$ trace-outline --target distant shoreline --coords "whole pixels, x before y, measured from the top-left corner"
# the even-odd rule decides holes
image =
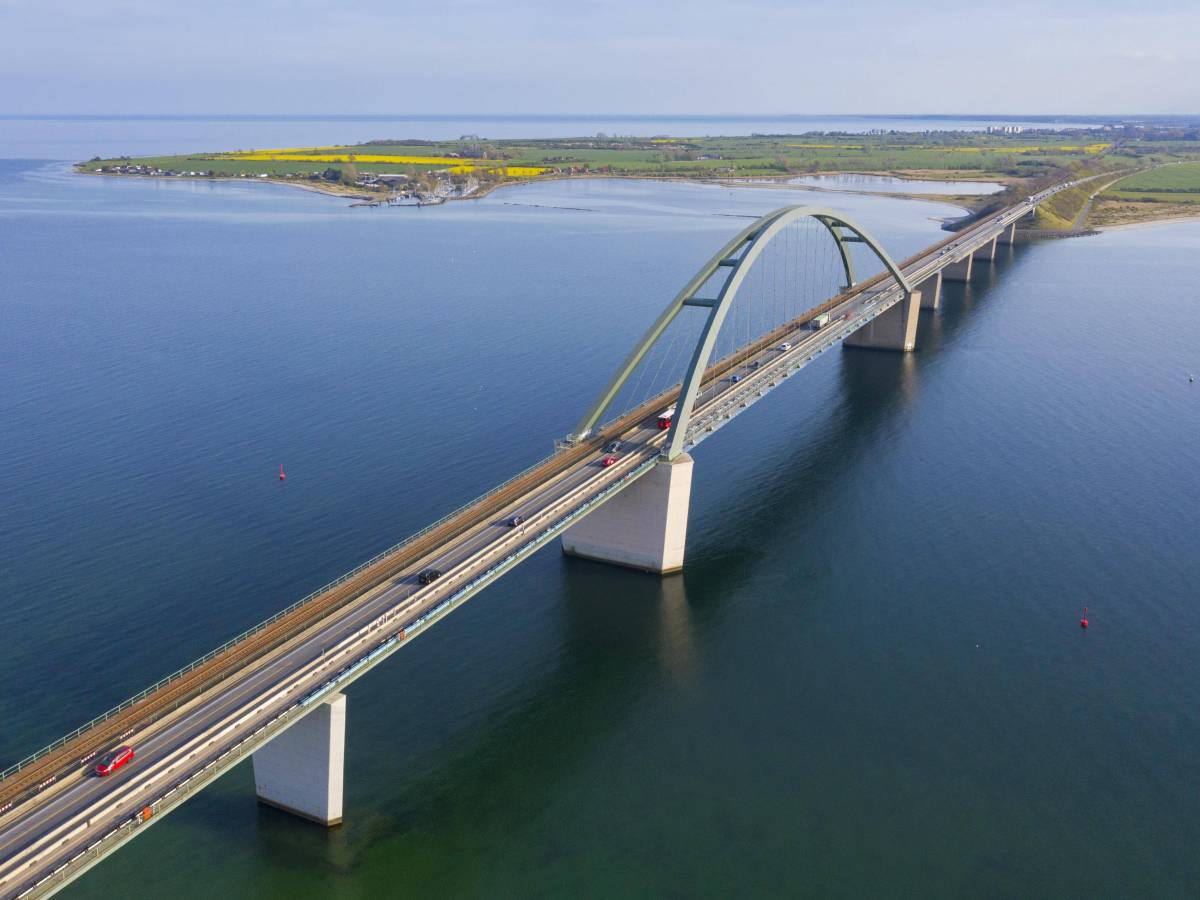
[[[505,187],[517,187],[548,181],[612,180],[617,181],[673,181],[682,184],[713,185],[788,191],[808,191],[816,193],[851,193],[866,196],[939,203],[960,209],[968,215],[997,194],[932,194],[913,191],[884,191],[856,190],[852,188],[785,184],[786,180],[799,177],[795,175],[702,179],[684,175],[617,175],[607,174],[541,175],[536,178],[501,181],[483,186],[466,197],[446,197],[438,203],[387,203],[379,194],[336,185],[290,179],[266,178],[240,178],[224,175],[133,175],[99,172],[81,167],[75,162],[71,171],[77,174],[150,180],[221,181],[236,184],[266,184],[300,188],[300,190],[348,200],[358,200],[358,205],[385,206],[427,206],[481,199]],[[1081,232],[1045,232],[1046,238],[1060,238],[1180,222],[1200,221],[1200,207],[1192,214],[1179,214],[1174,209],[1169,216],[1154,219],[1152,204],[1145,204],[1147,216],[1137,221],[1094,225]],[[816,178],[834,178],[841,175],[866,175],[910,181],[989,181],[1008,186],[1012,179],[959,176],[938,179],[935,172],[864,172],[860,170],[816,173]]]
[[[96,157],[77,164],[77,169],[105,174],[162,177],[217,178],[292,184],[369,205],[394,205],[397,200],[440,204],[455,199],[478,199],[503,184],[560,178],[602,177],[639,178],[734,184],[784,184],[793,178],[862,175],[892,177],[904,180],[989,181],[1012,187],[1065,172],[1068,167],[1093,167],[1113,145],[1112,139],[1085,129],[1031,129],[1010,123],[977,131],[904,132],[875,128],[861,134],[841,131],[688,137],[684,136],[620,136],[601,133],[578,137],[485,139],[470,133],[448,140],[372,140],[359,143],[143,156]],[[975,196],[937,194],[937,201],[956,196],[967,208],[979,204]],[[786,185],[825,189],[818,181],[810,185]],[[906,191],[884,191],[890,196],[902,197]]]
[[[454,139],[377,139],[356,143],[93,159],[75,164],[78,171],[145,177],[215,179],[288,185],[346,200],[355,206],[425,206],[485,198],[499,187],[542,181],[588,178],[640,179],[855,194],[949,204],[968,213],[946,224],[952,231],[1001,206],[1019,202],[1049,184],[1071,182],[1073,186],[1038,207],[1035,224],[1022,232],[1053,237],[1091,233],[1099,226],[1192,217],[1192,212],[1155,195],[1160,205],[1151,208],[1116,206],[1106,200],[1109,186],[1139,172],[1144,186],[1200,196],[1200,142],[1172,125],[1108,126],[1099,131],[1083,127],[1031,127],[1010,121],[983,129],[911,132],[877,127],[861,132],[834,130],[692,137],[664,134],[636,136],[598,132],[593,136],[489,139],[468,133]],[[965,185],[955,194],[954,182],[1000,183],[1002,190],[982,195]],[[870,179],[883,177],[909,183],[871,183]],[[924,193],[921,182],[938,182]]]
[[[119,179],[132,178],[156,181],[223,182],[262,184],[267,183],[298,188],[312,192],[349,199],[371,199],[377,195],[361,191],[345,188],[341,185],[323,184],[313,182],[271,178],[245,178],[233,176],[191,176],[183,175],[169,176],[146,174],[109,173],[86,169],[79,163],[74,163],[71,168],[75,174],[96,176]]]

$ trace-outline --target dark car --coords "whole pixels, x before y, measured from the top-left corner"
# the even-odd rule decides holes
[[[755,360],[749,364],[749,369],[758,369],[761,365],[761,361]]]
[[[432,583],[442,576],[443,573],[438,568],[429,568],[419,573],[418,578],[419,583],[423,585],[427,585]]]
[[[128,745],[124,745],[109,752],[99,760],[94,769],[95,773],[100,776],[107,776],[133,759],[135,754],[134,749]]]
[[[615,440],[609,443],[605,449],[607,453],[617,453],[622,449],[622,445],[619,440]]]
[[[730,377],[730,383],[738,383],[743,377],[739,374],[735,374]]]
[[[509,519],[508,524],[511,527],[517,527],[525,523],[525,517],[519,514],[513,516]]]

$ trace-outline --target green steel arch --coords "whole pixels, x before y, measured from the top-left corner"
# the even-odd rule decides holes
[[[644,334],[575,429],[571,439],[580,440],[589,435],[638,365],[682,310],[689,306],[709,308],[709,315],[699,338],[682,386],[676,412],[663,456],[670,460],[681,452],[697,394],[725,317],[753,263],[773,238],[789,224],[805,217],[812,217],[825,226],[835,241],[845,272],[847,290],[856,284],[853,262],[847,247],[847,243],[864,243],[870,248],[900,285],[908,292],[913,288],[888,253],[864,229],[842,214],[823,207],[799,205],[780,208],[758,219],[732,239],[691,278]],[[722,268],[727,271],[716,297],[703,299],[695,294]]]

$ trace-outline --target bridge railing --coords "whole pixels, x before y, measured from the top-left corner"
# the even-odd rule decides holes
[[[558,454],[553,454],[540,460],[481,495],[474,498],[430,524],[405,538],[332,581],[227,641],[223,644],[156,682],[142,691],[0,772],[0,781],[18,772],[100,724],[140,702],[152,694],[191,672],[288,615],[312,600],[360,574],[429,532],[443,525],[469,508],[505,489],[547,463]]]

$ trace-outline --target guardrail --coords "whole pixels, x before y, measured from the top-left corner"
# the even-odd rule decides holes
[[[131,817],[123,818],[107,832],[16,896],[21,898],[46,895],[68,883],[130,839],[144,825],[156,822],[190,796],[269,739],[292,719],[304,714],[305,708],[320,700],[396,650],[469,598],[505,571],[541,547],[594,505],[602,502],[656,465],[657,459],[651,455],[616,480],[575,505],[569,512],[556,518],[532,539],[508,553],[447,597],[339,668],[331,677],[292,701],[248,734],[231,743],[204,765],[150,800],[140,804],[140,810]],[[393,610],[366,624],[346,641],[359,640],[399,614]]]
[[[225,652],[237,644],[258,633],[317,597],[361,573],[434,529],[439,527],[477,503],[503,490],[554,458],[557,453],[542,459],[484,493],[476,497],[427,526],[412,534],[349,571],[224,643],[220,646],[191,662],[121,703],[0,772],[0,781],[15,774],[94,727],[108,720]]]

